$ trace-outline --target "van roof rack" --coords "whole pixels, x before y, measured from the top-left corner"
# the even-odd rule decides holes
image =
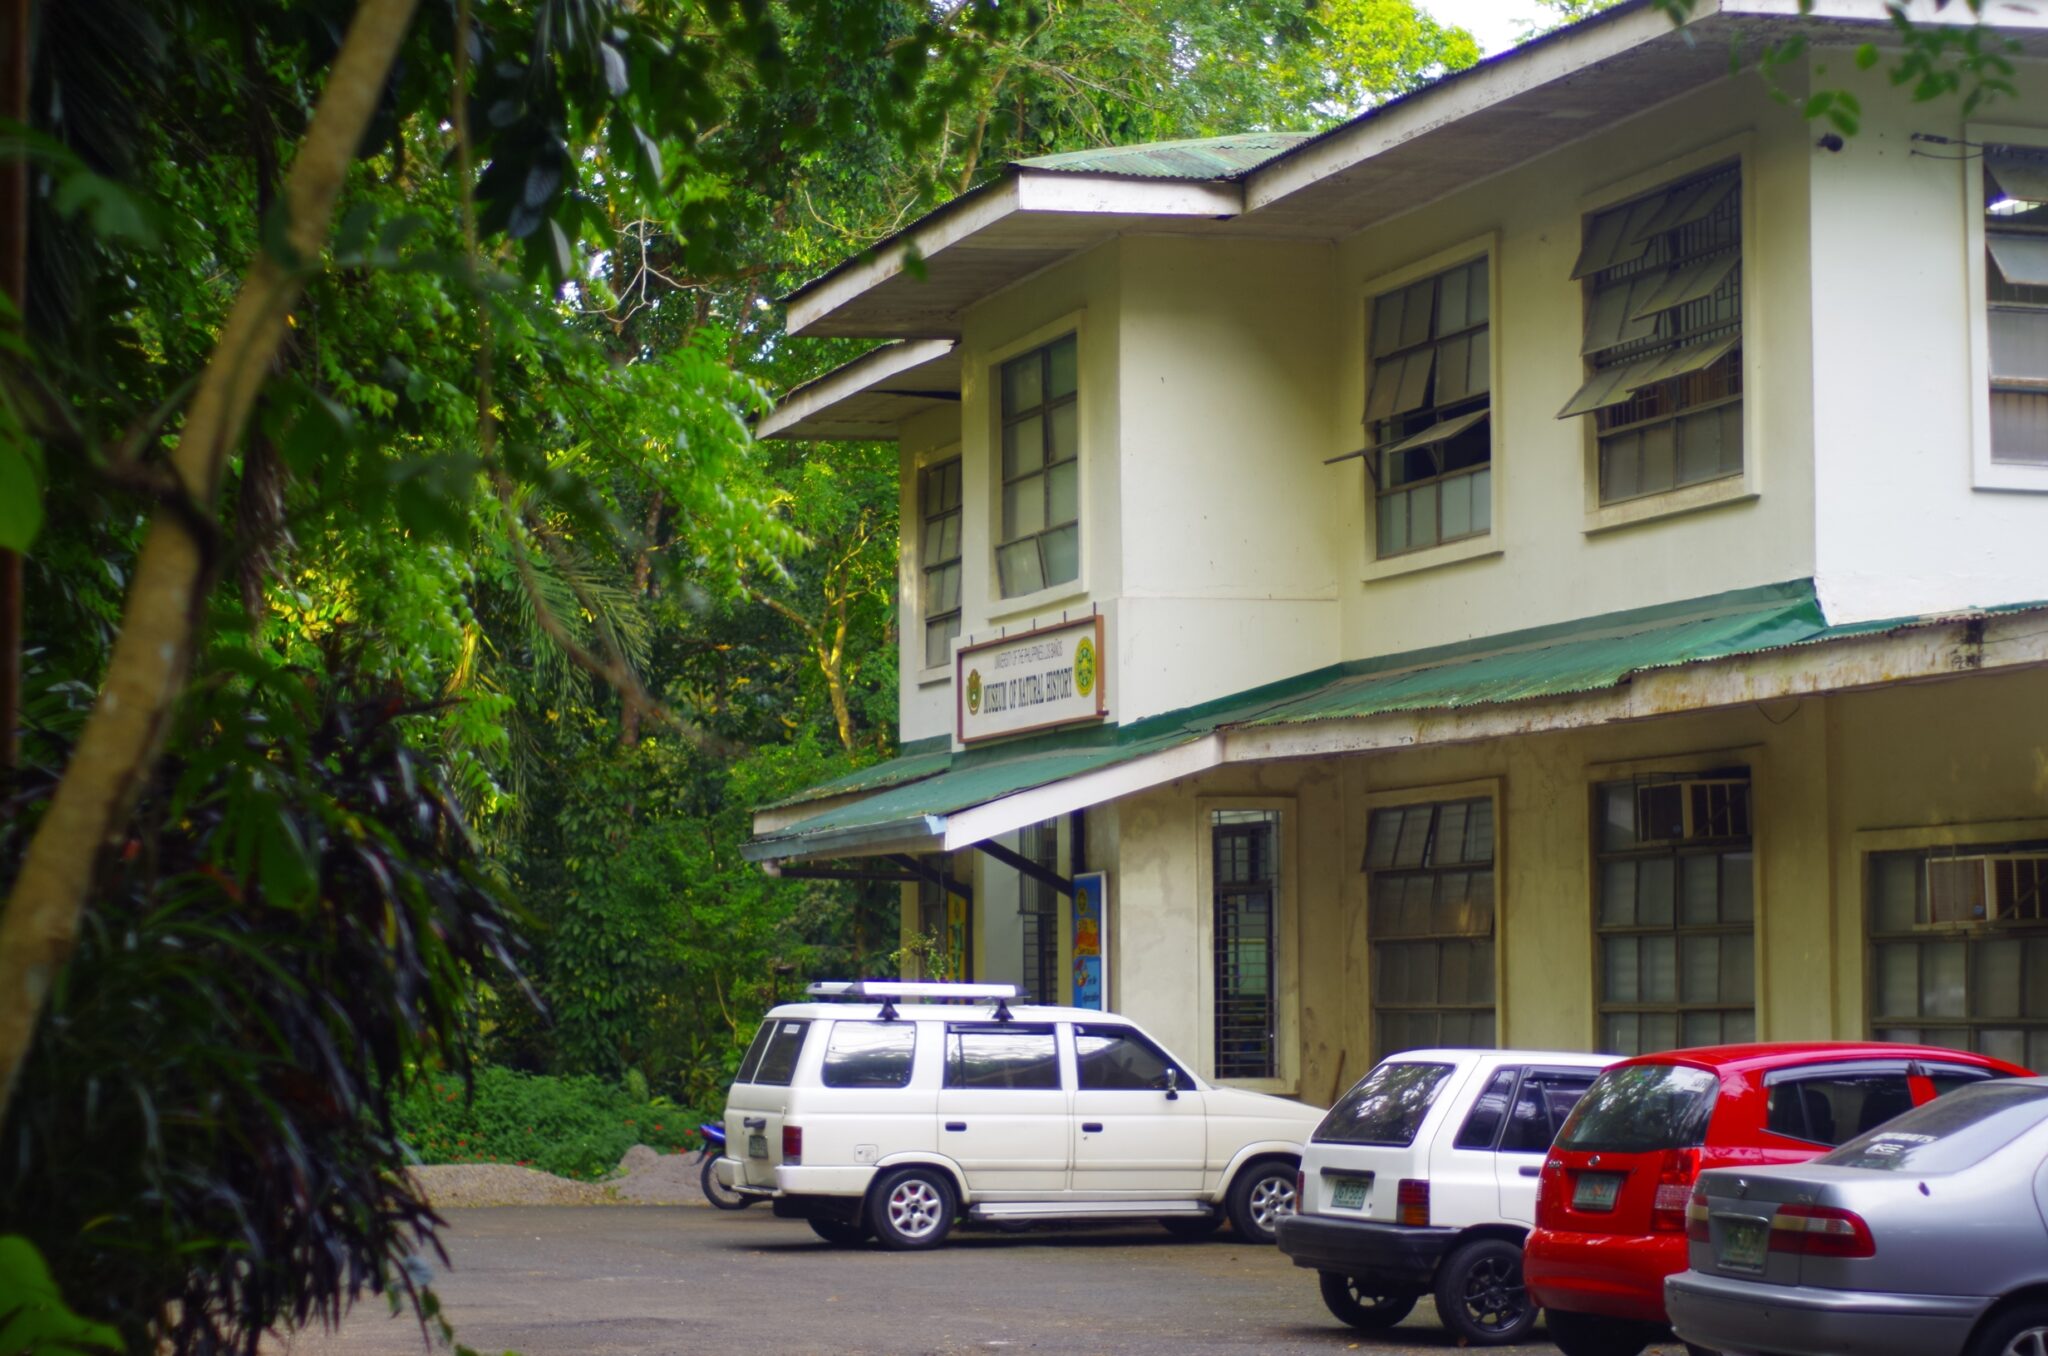
[[[807,993],[813,997],[855,999],[880,999],[882,1003],[881,1020],[896,1020],[898,1016],[894,1004],[896,1000],[996,1000],[995,1019],[1006,1022],[1012,1020],[1006,1001],[1017,997],[1017,986],[1007,983],[977,983],[937,981],[857,980],[853,981],[817,981],[807,985]]]

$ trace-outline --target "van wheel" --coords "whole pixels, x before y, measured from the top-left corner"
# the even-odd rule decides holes
[[[1294,1213],[1296,1167],[1291,1161],[1267,1160],[1252,1165],[1241,1172],[1231,1188],[1228,1200],[1228,1214],[1238,1235],[1245,1242],[1268,1244],[1275,1242],[1278,1220]]]
[[[952,1183],[941,1170],[925,1167],[909,1167],[890,1174],[877,1184],[867,1212],[878,1241],[886,1248],[893,1250],[918,1250],[938,1247],[950,1232],[957,1208]]]
[[[1442,1324],[1465,1345],[1496,1345],[1519,1341],[1532,1326],[1537,1312],[1523,1285],[1520,1247],[1501,1238],[1480,1238],[1464,1244],[1448,1255],[1438,1267],[1433,1291]]]
[[[1414,1293],[1385,1287],[1368,1278],[1353,1277],[1333,1272],[1323,1272],[1319,1275],[1322,1298],[1333,1316],[1355,1328],[1367,1331],[1380,1331],[1396,1325],[1412,1311],[1418,1298]]]
[[[813,1232],[824,1241],[835,1246],[855,1246],[865,1242],[872,1234],[864,1221],[852,1222],[840,1219],[814,1216],[807,1220]]]
[[[1644,1324],[1594,1315],[1552,1309],[1545,1311],[1548,1336],[1565,1356],[1637,1356],[1659,1334],[1657,1330]]]

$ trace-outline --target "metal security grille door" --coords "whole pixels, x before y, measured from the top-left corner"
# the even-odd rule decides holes
[[[1912,1041],[1982,1052],[2036,1069],[2048,1061],[2048,842],[1879,854],[1869,859],[1870,1029],[1878,1039]]]
[[[1493,812],[1490,798],[1390,807],[1373,813],[1364,868],[1368,877],[1368,935],[1372,966],[1373,1031],[1377,1058],[1406,1049],[1437,1047],[1491,1047],[1495,1045],[1494,941],[1495,897]]]
[[[1277,865],[1279,813],[1275,811],[1217,811],[1212,813],[1214,990],[1214,1076],[1220,1079],[1266,1078],[1277,1075],[1277,977],[1275,971],[1278,886]]]
[[[1741,768],[1693,776],[1663,776],[1603,784],[1596,788],[1598,874],[1596,928],[1600,962],[1600,1049],[1623,1054],[1754,1039],[1754,874],[1748,773]]]
[[[1018,878],[1024,1001],[1052,1005],[1061,1002],[1058,961],[1058,896],[1052,887],[1019,874]],[[1020,832],[1019,853],[1049,871],[1058,870],[1057,827],[1049,823],[1028,826]]]

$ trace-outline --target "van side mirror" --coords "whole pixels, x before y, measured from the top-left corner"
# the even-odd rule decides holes
[[[1169,1065],[1165,1072],[1165,1080],[1166,1084],[1165,1093],[1167,1100],[1177,1100],[1179,1096],[1178,1089],[1178,1070]]]

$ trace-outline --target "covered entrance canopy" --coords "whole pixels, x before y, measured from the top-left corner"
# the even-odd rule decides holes
[[[1129,725],[1041,736],[950,753],[941,740],[756,813],[756,837],[743,851],[763,864],[952,850],[1229,763],[1358,752],[1558,730],[1991,669],[2048,663],[2048,639],[2036,603],[1959,616],[1909,618],[1830,626],[1807,579],[1537,628],[1471,642],[1341,664]]]

